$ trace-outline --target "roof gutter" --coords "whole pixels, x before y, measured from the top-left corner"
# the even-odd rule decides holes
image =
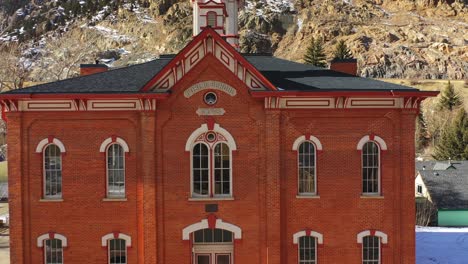
[[[388,91],[326,91],[312,92],[290,91],[250,91],[251,95],[255,98],[278,97],[352,97],[392,97],[433,97],[437,96],[441,92],[437,91],[407,91],[409,92],[401,91],[395,91],[392,90]]]
[[[30,99],[127,99],[131,98],[144,99],[165,99],[169,97],[171,93],[138,93],[132,94],[130,93],[112,94],[80,93],[60,94],[53,93],[49,94],[0,94],[0,100]]]

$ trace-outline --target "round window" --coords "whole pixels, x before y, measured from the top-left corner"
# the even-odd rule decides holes
[[[216,134],[212,132],[210,132],[206,134],[206,140],[209,142],[214,142],[216,139]]]
[[[216,104],[217,100],[217,95],[213,92],[209,92],[204,95],[204,100],[207,105],[212,105]]]

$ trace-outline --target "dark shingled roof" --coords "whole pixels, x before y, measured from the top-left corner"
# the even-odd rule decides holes
[[[4,94],[23,94],[46,93],[138,93],[145,84],[169,63],[171,59],[163,58],[144,63],[90,75],[67,79],[55,82],[47,83],[7,92]]]
[[[244,54],[243,56],[280,90],[293,91],[391,91],[418,91],[417,89],[370,79],[363,78],[350,75],[308,65],[277,58],[270,55],[262,54]],[[165,55],[158,59],[145,63],[117,69],[91,75],[78,77],[50,83],[42,84],[22,89],[5,92],[5,94],[24,94],[47,93],[136,93],[174,58],[174,55]]]
[[[468,161],[442,161],[434,161],[430,162],[417,162],[416,167],[420,168],[419,172],[433,201],[439,209],[468,209]],[[421,169],[423,165],[426,169]]]

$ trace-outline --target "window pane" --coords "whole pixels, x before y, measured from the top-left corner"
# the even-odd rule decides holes
[[[362,174],[363,180],[362,178],[363,193],[379,193],[379,149],[376,143],[372,142],[368,142],[363,146],[362,155],[362,166],[363,166],[362,170],[363,176]]]
[[[298,248],[299,252],[299,264],[302,264],[311,263],[315,264],[317,260],[316,257],[316,238],[311,236],[304,236],[299,238],[299,244]]]
[[[215,195],[230,195],[230,150],[227,144],[220,143],[216,145],[214,150],[215,164],[214,168],[215,178]]]
[[[196,195],[208,195],[209,170],[208,161],[209,157],[208,152],[208,147],[201,143],[194,145],[192,156],[192,160],[193,170],[192,174],[193,180],[192,178],[193,193]]]
[[[363,238],[363,264],[379,264],[380,262],[380,238],[375,236],[367,236]]]
[[[45,250],[44,248],[45,254],[45,258],[46,264],[63,264],[63,254],[62,241],[57,239],[48,239],[50,240],[45,240]]]
[[[112,264],[125,264],[127,263],[126,256],[126,241],[122,239],[111,239],[113,240],[109,240],[109,263]]]
[[[44,189],[45,197],[54,198],[61,198],[62,194],[62,175],[61,152],[57,145],[50,144],[52,145],[47,146],[44,152],[44,171],[45,175],[44,184]]]
[[[194,233],[193,239],[194,243],[232,243],[233,239],[232,232],[226,230],[220,229],[210,229],[206,228],[208,229],[204,229],[196,231]]]
[[[125,172],[124,151],[122,147],[118,144],[112,144],[107,151],[107,186],[108,184],[107,193],[107,197],[125,197]]]
[[[216,13],[212,12],[208,12],[207,15],[207,26],[214,27],[216,26]]]
[[[310,142],[304,142],[299,146],[298,157],[298,169],[299,193],[316,193],[315,186],[315,146]]]

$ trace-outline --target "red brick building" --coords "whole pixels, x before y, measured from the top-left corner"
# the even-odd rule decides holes
[[[96,66],[98,73],[0,94],[4,116],[8,121],[10,215],[11,219],[11,263],[140,263],[235,264],[324,263],[415,263],[414,214],[414,125],[420,102],[433,93],[279,59],[266,54],[241,54],[236,51],[237,35],[229,34],[228,26],[236,23],[235,15],[227,16],[237,9],[237,1],[207,1],[203,3],[194,2],[196,32],[202,30],[179,54],[160,58],[147,63],[103,72],[102,66]],[[83,73],[93,73],[93,65],[87,65]]]

